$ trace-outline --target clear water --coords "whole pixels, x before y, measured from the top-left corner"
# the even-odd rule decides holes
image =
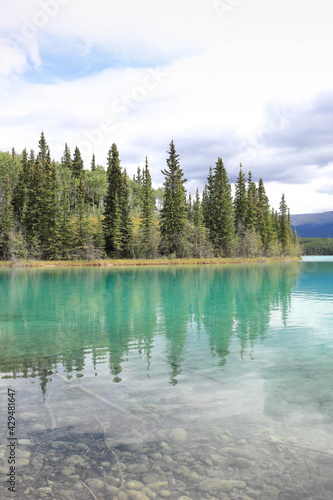
[[[150,498],[189,499],[327,500],[333,498],[333,259],[244,266],[217,266],[86,269],[0,270],[0,395],[1,399],[0,498],[26,498],[146,500]],[[15,494],[7,490],[8,456],[8,389],[15,390],[16,445],[15,450]]]

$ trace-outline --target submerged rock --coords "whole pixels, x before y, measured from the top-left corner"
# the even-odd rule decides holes
[[[185,429],[181,428],[175,428],[169,432],[168,436],[172,441],[179,442],[183,442],[187,440],[188,435]]]
[[[222,492],[229,493],[233,491],[234,487],[233,481],[222,480],[217,478],[213,478],[209,479],[206,479],[201,482],[200,482],[198,486],[201,491],[208,493]]]

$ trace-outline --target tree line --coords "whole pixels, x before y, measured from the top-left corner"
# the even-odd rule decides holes
[[[278,212],[270,207],[262,178],[256,185],[250,171],[246,179],[241,164],[233,198],[229,180],[222,159],[218,158],[214,169],[210,168],[202,196],[197,189],[194,199],[186,194],[185,179],[173,140],[170,144],[165,168],[162,172],[165,178],[162,188],[153,189],[147,156],[143,170],[139,168],[131,180],[122,167],[117,146],[113,143],[108,153],[106,170],[92,158],[90,169],[85,170],[80,151],[76,146],[73,156],[66,143],[60,163],[52,159],[43,131],[38,144],[38,153],[24,149],[22,153],[0,153],[0,258],[10,260],[29,258],[50,260],[69,259],[118,258],[155,258],[161,256],[173,257],[260,256],[297,255],[299,251],[296,232],[291,232],[290,213],[283,194]]]

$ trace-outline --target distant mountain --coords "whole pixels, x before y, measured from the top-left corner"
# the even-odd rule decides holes
[[[333,238],[333,211],[328,212],[308,214],[303,214],[291,215],[291,221],[292,227],[296,227],[298,237],[306,237],[329,238]]]

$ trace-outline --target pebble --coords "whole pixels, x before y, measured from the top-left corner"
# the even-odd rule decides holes
[[[255,464],[256,463],[252,461],[244,458],[237,458],[233,460],[232,465],[240,469],[247,469],[253,467]]]
[[[142,480],[145,484],[152,483],[159,481],[160,478],[158,474],[152,473],[148,473],[150,474],[145,474],[142,478]]]
[[[72,455],[68,457],[65,460],[66,463],[76,466],[78,465],[83,466],[85,463],[84,459],[80,456],[78,455]]]
[[[133,490],[140,490],[144,487],[144,483],[143,483],[139,481],[134,480],[130,480],[127,484],[126,486],[130,489]]]
[[[124,449],[128,451],[137,451],[141,449],[143,447],[144,443],[142,439],[140,438],[129,438],[118,442],[117,447]]]
[[[168,497],[172,496],[172,492],[171,492],[168,490],[163,490],[159,492],[159,496],[160,496],[164,498],[170,498]]]
[[[32,444],[30,440],[28,439],[19,439],[18,442],[19,445],[23,445],[30,446]]]
[[[145,493],[136,491],[134,490],[129,490],[128,493],[130,500],[149,500],[149,498]]]
[[[206,479],[201,482],[200,482],[198,486],[201,491],[209,493],[219,492],[223,492],[227,493],[231,492],[234,488],[233,483],[232,481],[222,480],[217,478],[214,478],[210,479]]]
[[[93,490],[97,490],[104,489],[105,485],[104,481],[100,479],[96,478],[89,478],[84,482]]]
[[[148,483],[147,486],[150,490],[157,491],[162,488],[168,486],[168,481],[155,481],[157,482]]]
[[[188,435],[185,429],[181,428],[175,428],[171,430],[168,435],[169,439],[176,442],[183,442],[187,440]]]

